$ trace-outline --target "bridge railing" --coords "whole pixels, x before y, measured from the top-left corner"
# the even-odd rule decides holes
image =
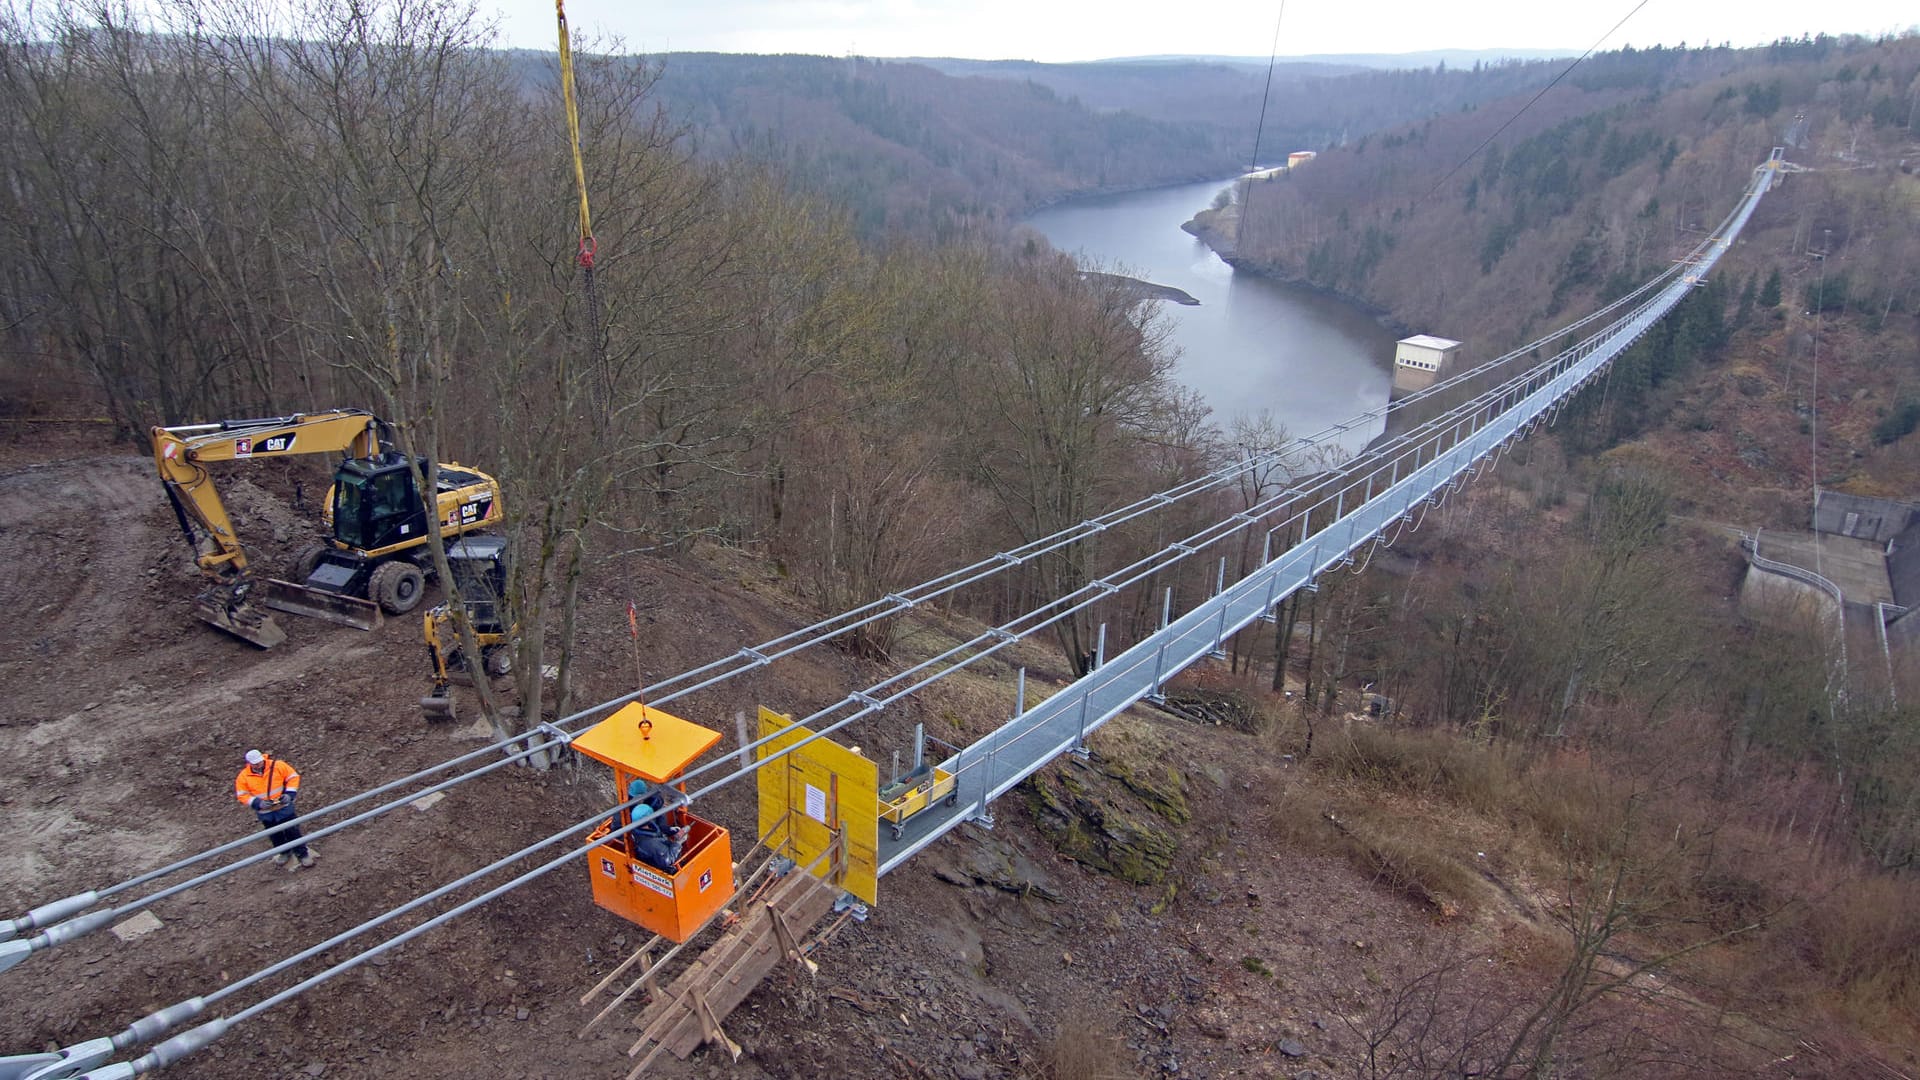
[[[1218,653],[1229,639],[1329,570],[1351,563],[1360,548],[1390,541],[1388,533],[1408,526],[1515,442],[1557,418],[1558,410],[1673,308],[1713,268],[1745,224],[1775,175],[1771,163],[1758,169],[1740,203],[1714,234],[1690,255],[1696,273],[1668,284],[1623,316],[1558,354],[1431,420],[1218,525],[1200,544],[1176,544],[1181,559],[1262,525],[1265,537],[1259,562],[1230,586],[1224,582],[1217,593],[1096,670],[1037,704],[941,764],[958,777],[958,812],[932,816],[906,841],[883,853],[883,874],[968,817],[987,817],[991,802],[1055,757],[1083,744],[1087,734],[1161,687],[1173,675],[1209,653]],[[1112,592],[1141,578],[1138,568],[1158,555],[1092,585]]]

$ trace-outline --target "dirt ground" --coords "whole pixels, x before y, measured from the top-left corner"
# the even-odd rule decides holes
[[[1345,861],[1284,840],[1298,831],[1294,768],[1266,739],[1151,714],[1129,729],[1185,777],[1190,812],[1168,885],[1130,885],[1067,860],[1045,841],[1019,791],[1001,801],[992,833],[967,826],[882,882],[879,906],[819,949],[817,977],[776,974],[726,1024],[746,1052],[736,1067],[711,1048],[654,1067],[660,1077],[996,1077],[1042,1075],[1057,1033],[1081,1036],[1106,1062],[1086,1075],[1323,1077],[1366,1074],[1367,1004],[1443,956],[1479,956],[1456,974],[1473,996],[1490,1000],[1542,981],[1524,899],[1472,919],[1450,919],[1379,885]],[[415,620],[397,619],[371,634],[285,617],[288,643],[266,653],[197,622],[189,609],[198,582],[149,462],[81,435],[46,462],[16,442],[0,450],[0,542],[16,555],[0,584],[0,686],[0,916],[116,881],[256,829],[229,793],[243,750],[256,745],[292,760],[304,773],[303,811],[473,748],[453,727],[425,725],[416,707],[428,679]],[[167,1075],[200,1077],[623,1076],[635,1009],[583,1039],[580,995],[639,943],[637,928],[591,905],[584,870],[570,865],[241,1026]],[[103,931],[33,958],[1,976],[0,1053],[38,1051],[110,1034],[152,1009],[207,992],[597,811],[608,795],[598,771],[508,769],[457,788],[430,810],[405,809],[321,843],[317,868],[292,874],[258,865],[151,907],[163,928],[129,943]],[[631,564],[589,588],[585,701],[603,700],[631,685],[624,602],[639,599],[648,679],[718,658],[811,620],[749,566],[691,558]],[[696,719],[766,704],[798,713],[873,681],[880,671],[826,651],[676,706]],[[312,530],[263,476],[226,482],[244,535],[271,566]],[[750,833],[748,794],[715,802],[722,822]],[[290,974],[215,1007],[228,1013],[292,982]],[[348,954],[340,950],[298,968],[301,978]]]

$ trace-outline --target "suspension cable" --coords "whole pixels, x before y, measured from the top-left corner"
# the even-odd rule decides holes
[[[1284,491],[1162,550],[1171,554],[1164,565],[1149,557],[1128,567],[1124,581],[1111,574],[930,660],[854,694],[801,720],[809,726],[848,706],[859,706],[792,744],[773,751],[680,797],[675,807],[743,777],[863,717],[872,715],[937,681],[1099,601],[1117,588],[1123,588],[1264,520],[1274,509],[1297,501],[1304,491]],[[385,941],[368,948],[229,1017],[218,1018],[164,1042],[135,1062],[115,1065],[89,1076],[128,1078],[181,1059],[224,1033],[228,1028],[335,976],[587,853],[583,847],[565,853]],[[381,914],[319,945],[275,963],[241,981],[248,986],[420,907],[528,855],[561,842],[607,818],[604,810],[573,826],[538,841],[475,872]],[[1535,372],[1526,372],[1419,427],[1417,440],[1412,432],[1389,441],[1394,444],[1434,442],[1436,461],[1449,431],[1459,444],[1458,426],[1487,409],[1486,423],[1501,412],[1517,390],[1532,388]],[[240,989],[236,986],[150,1014],[110,1040],[107,1052],[153,1038],[181,1021],[197,1017],[206,1006]],[[1540,367],[1559,371],[1659,308],[1662,315],[1676,301],[1663,294]],[[1305,491],[1349,490],[1352,478],[1368,465],[1376,476],[1383,456],[1370,451],[1339,469],[1318,475]],[[908,684],[909,677],[945,659],[955,659],[951,665]],[[645,814],[613,833],[616,837],[636,829],[656,814]],[[728,763],[718,759],[685,775],[690,780]],[[636,796],[615,808],[633,810],[642,800]],[[1297,521],[1319,507],[1311,505],[1290,518]],[[758,741],[747,749],[762,749],[777,734]]]
[[[1259,455],[1243,458],[1217,470],[1016,548],[653,684],[654,702],[660,705],[716,685],[986,579],[1106,529],[1228,484],[1247,472],[1328,443],[1354,429],[1491,374],[1542,347],[1623,308],[1666,281],[1686,263],[1682,260],[1632,291],[1581,318],[1486,363]],[[45,930],[30,941],[28,951],[37,951],[73,940],[157,902],[280,853],[278,848],[255,853],[111,910],[81,915],[102,902],[257,841],[256,834],[247,834],[106,888],[71,895],[0,923],[0,945],[27,931]],[[507,756],[420,790],[414,790],[307,834],[318,839],[383,815],[424,797],[537,756],[565,742],[569,729],[638,698],[639,690],[578,711],[541,728],[499,740],[320,808],[302,819],[309,822],[411,786],[445,771],[502,753]],[[24,959],[24,951],[0,956],[0,972]],[[1696,254],[1711,243],[1696,245]]]

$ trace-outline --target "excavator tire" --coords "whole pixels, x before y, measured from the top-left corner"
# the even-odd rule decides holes
[[[303,585],[309,581],[312,575],[327,555],[328,545],[320,543],[313,543],[301,548],[292,565],[291,579],[294,583]]]
[[[369,597],[390,615],[403,615],[412,611],[420,604],[425,594],[424,576],[418,567],[404,560],[394,560],[381,565],[374,570],[368,584]]]

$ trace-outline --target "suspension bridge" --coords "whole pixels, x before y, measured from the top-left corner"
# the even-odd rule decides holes
[[[967,820],[991,825],[993,802],[1055,758],[1084,748],[1087,735],[1140,700],[1156,696],[1166,682],[1332,570],[1364,562],[1534,430],[1555,420],[1560,409],[1704,280],[1731,246],[1786,163],[1775,148],[1720,226],[1683,258],[1626,296],[1511,352],[1381,408],[1029,543],[649,686],[644,713],[1011,571],[1119,525],[1208,494],[1391,414],[1436,413],[1327,468],[1135,561],[746,745],[745,765],[728,756],[673,776],[680,789],[665,807],[633,796],[615,806],[617,829],[603,811],[238,978],[135,1019],[119,1030],[53,1050],[0,1056],[0,1080],[126,1080],[186,1060],[240,1025],[556,869],[576,863],[609,843],[730,784],[792,759],[834,734],[1172,567],[1204,565],[1214,573],[1212,595],[1176,616],[1170,590],[1162,596],[1159,630],[1109,659],[1099,647],[1091,673],[1028,709],[1023,691],[1011,720],[969,746],[955,747],[937,763],[942,798],[897,818],[875,845],[873,873],[882,877]],[[128,880],[51,900],[0,925],[0,979],[30,980],[31,971],[12,971],[32,958],[272,857],[250,833]],[[599,721],[640,698],[636,691],[340,800],[302,819],[311,841],[367,824],[417,800],[528,760],[552,758]],[[718,1033],[720,1018],[700,998],[697,1032],[703,1041]],[[1223,552],[1257,548],[1260,556],[1235,569]]]

